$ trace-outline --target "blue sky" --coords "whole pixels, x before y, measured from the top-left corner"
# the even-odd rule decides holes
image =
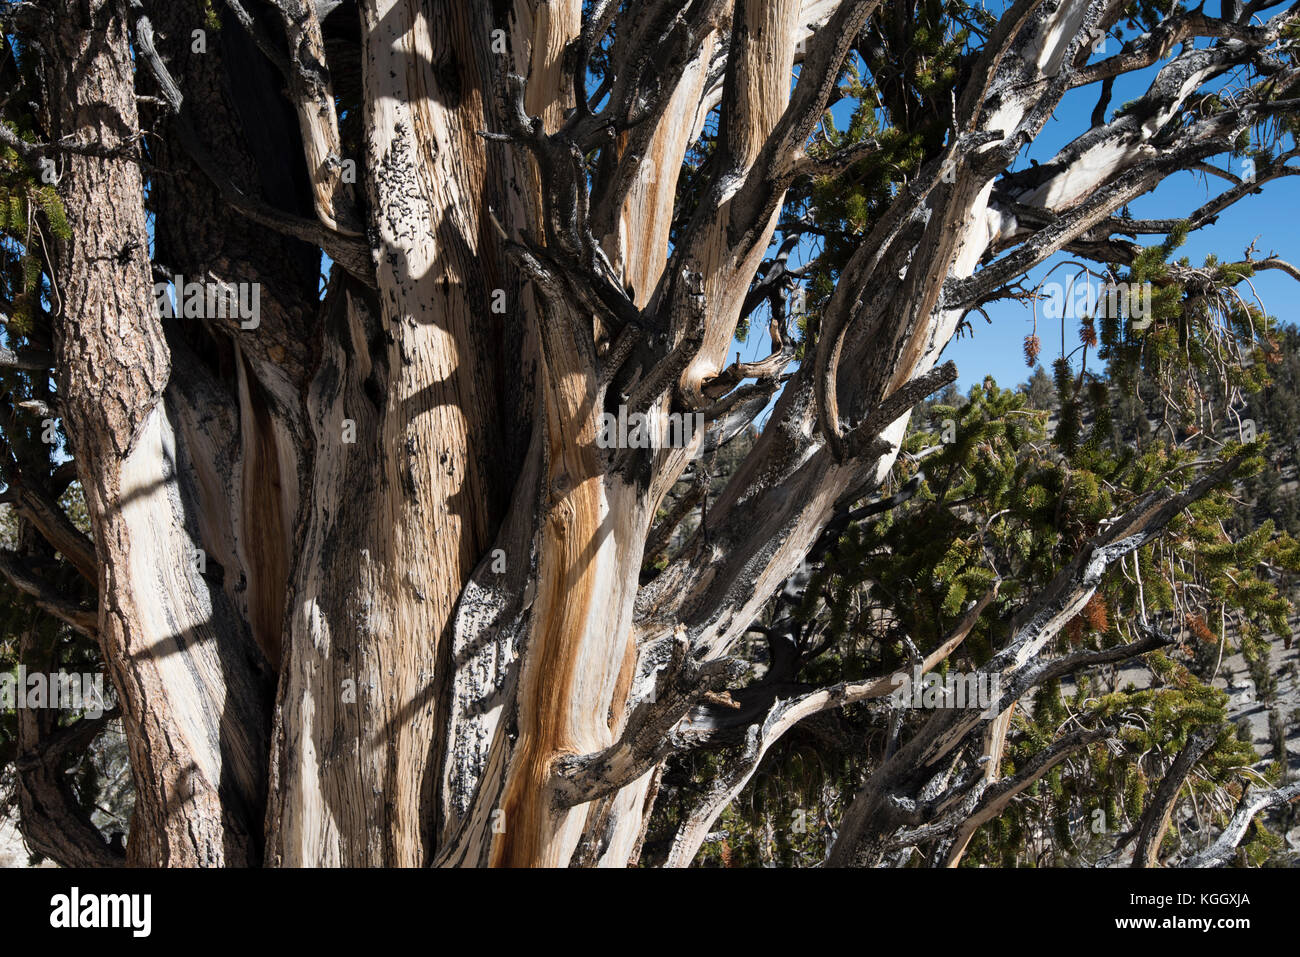
[[[1187,241],[1175,254],[1199,265],[1210,252],[1224,259],[1241,259],[1247,247],[1255,240],[1255,259],[1274,254],[1293,263],[1300,262],[1300,176],[1266,183],[1261,194],[1249,196],[1221,214],[1216,223],[1190,234]],[[1029,305],[1010,301],[989,305],[990,325],[976,312],[969,317],[973,333],[952,341],[943,355],[956,361],[962,391],[991,374],[1002,386],[1013,386],[1026,380],[1031,373],[1023,358],[1023,341],[1034,330]],[[1179,173],[1130,205],[1132,216],[1143,218],[1177,218],[1186,215],[1231,185],[1225,180],[1196,173]],[[1022,170],[1032,160],[1043,162],[1088,128],[1099,90],[1095,86],[1069,92],[1038,138],[1026,149],[1013,168]],[[1266,311],[1283,322],[1300,323],[1300,284],[1277,270],[1260,272],[1251,280]],[[1121,105],[1142,95],[1159,69],[1159,65],[1118,79],[1109,105],[1108,120]],[[732,345],[747,360],[762,358],[769,350],[764,321],[756,316],[748,343]],[[1044,323],[1040,312],[1041,363],[1047,365],[1061,352],[1060,322]],[[844,129],[854,104],[842,100],[833,110],[839,128]],[[1240,175],[1240,160],[1224,156],[1210,159],[1213,164]],[[1067,319],[1065,352],[1078,346],[1077,323]],[[1056,256],[1030,275],[1035,281],[1060,262],[1074,257]],[[1119,42],[1111,38],[1095,58],[1100,59],[1118,52]],[[1067,266],[1057,270],[1052,278],[1064,281],[1079,269]],[[1157,244],[1163,237],[1143,236],[1135,240],[1144,245]],[[1274,10],[1264,10],[1259,16],[1266,19]]]
[[[1221,214],[1217,222],[1192,233],[1173,257],[1187,256],[1194,265],[1212,253],[1223,259],[1239,260],[1254,240],[1256,259],[1273,253],[1294,264],[1300,257],[1300,177],[1290,177],[1263,184],[1261,194],[1248,196]],[[956,361],[960,374],[959,384],[964,390],[990,373],[1004,387],[1026,380],[1030,373],[1023,359],[1023,340],[1032,330],[1032,314],[1026,303],[1002,302],[990,307],[991,326],[976,314],[971,318],[975,336],[953,341],[943,355]],[[1137,218],[1177,218],[1194,210],[1232,185],[1225,180],[1196,173],[1178,173],[1129,207]],[[1098,92],[1093,87],[1069,92],[1052,120],[1015,166],[1023,169],[1030,158],[1043,162],[1052,156],[1060,147],[1087,129]],[[1285,323],[1300,323],[1300,284],[1276,269],[1258,272],[1252,282],[1266,311]],[[1154,67],[1117,81],[1107,119],[1120,105],[1143,94],[1159,67]],[[1045,328],[1039,321],[1044,365],[1060,354],[1060,326]],[[1222,155],[1211,159],[1212,164],[1241,175],[1241,160]],[[1067,322],[1067,353],[1077,345],[1077,323]],[[1072,259],[1061,255],[1030,275],[1037,278],[1062,259]],[[1144,246],[1158,244],[1162,237],[1137,237]],[[1055,279],[1076,271],[1068,267],[1057,271]],[[1119,45],[1111,39],[1108,54],[1116,53]]]
[[[1212,251],[1222,258],[1238,259],[1254,240],[1258,257],[1274,254],[1294,263],[1300,260],[1300,176],[1264,184],[1262,194],[1246,198],[1220,215],[1218,223],[1191,234],[1186,244],[1175,254],[1199,263]],[[976,312],[970,316],[971,333],[951,342],[943,355],[956,361],[963,391],[990,374],[1005,387],[1025,381],[1031,372],[1023,360],[1023,340],[1033,329],[1031,311],[1026,303],[1004,302],[989,306],[990,325]],[[1222,179],[1182,172],[1130,206],[1134,216],[1155,218],[1176,217],[1192,211],[1229,185]],[[1062,146],[1087,129],[1098,91],[1092,87],[1070,92],[1042,133],[1017,161],[1015,168],[1024,168],[1031,160],[1046,161]],[[1300,323],[1300,284],[1278,271],[1260,272],[1252,282],[1268,312],[1284,322]],[[1111,113],[1124,102],[1139,97],[1146,89],[1159,66],[1118,79],[1111,102]],[[764,357],[770,350],[763,311],[753,317],[752,332],[746,343],[734,342],[732,349],[748,361]],[[1060,323],[1043,323],[1040,317],[1041,361],[1046,365],[1061,351]],[[843,100],[833,109],[840,129],[845,128],[854,104]],[[1067,319],[1066,352],[1078,345],[1077,324]],[[1239,162],[1221,156],[1212,161],[1239,174]],[[1037,280],[1066,256],[1058,256],[1030,275]],[[1119,43],[1111,38],[1097,59],[1117,52]],[[1066,280],[1076,268],[1059,268],[1052,278]],[[791,257],[797,263],[810,252],[804,248]],[[1140,243],[1156,243],[1160,237],[1138,237]],[[330,261],[323,257],[322,272],[328,274]],[[996,0],[989,5],[996,10],[1001,4]]]
[[[1212,251],[1223,259],[1238,259],[1254,239],[1258,258],[1272,253],[1294,263],[1300,261],[1300,176],[1264,184],[1263,194],[1247,197],[1221,215],[1218,222],[1192,234],[1175,256],[1187,256],[1197,265]],[[951,341],[943,356],[957,362],[963,391],[990,374],[1004,387],[1024,382],[1031,373],[1023,358],[1023,340],[1033,330],[1032,315],[1027,303],[1003,302],[989,305],[990,325],[977,313],[970,315],[972,333]],[[1227,180],[1184,172],[1169,179],[1155,191],[1130,205],[1136,217],[1174,218],[1191,212],[1228,186]],[[1046,161],[1062,146],[1088,129],[1097,94],[1095,86],[1069,92],[1051,121],[1013,166],[1021,170],[1032,160]],[[1284,322],[1300,323],[1300,284],[1278,271],[1259,272],[1253,283],[1266,310]],[[752,318],[752,331],[746,343],[733,342],[732,351],[747,361],[763,358],[770,351],[764,308]],[[1160,65],[1121,78],[1116,82],[1108,117],[1125,102],[1143,95]],[[1042,323],[1040,315],[1041,362],[1046,365],[1059,354],[1061,343],[1060,323]],[[854,104],[844,99],[833,110],[839,128],[846,129]],[[1077,323],[1067,320],[1066,353],[1078,346]],[[1068,256],[1058,256],[1030,274],[1036,280]],[[1240,174],[1239,162],[1221,156],[1211,162]],[[1096,55],[1097,60],[1117,52],[1120,44],[1112,38]],[[1058,269],[1052,278],[1066,281],[1075,268]],[[801,248],[791,259],[798,264],[811,250]],[[1156,244],[1162,237],[1137,237],[1141,244]],[[327,276],[331,262],[325,256],[321,271]],[[1001,3],[994,0],[989,6],[997,10]]]
[[[1218,222],[1192,234],[1174,257],[1186,256],[1197,265],[1211,252],[1223,259],[1240,259],[1252,240],[1256,240],[1256,258],[1273,253],[1295,264],[1300,254],[1300,176],[1266,183],[1261,194],[1248,197],[1222,214]],[[972,319],[973,335],[951,342],[943,356],[957,362],[962,390],[991,374],[1004,387],[1026,380],[1030,374],[1023,357],[1023,340],[1032,330],[1032,315],[1027,305],[1003,301],[990,307],[991,326],[976,314]],[[1229,184],[1219,179],[1209,183],[1191,174],[1180,174],[1151,196],[1133,205],[1134,215],[1177,215],[1195,209]],[[1259,271],[1252,281],[1267,312],[1283,322],[1300,323],[1300,311],[1297,307],[1300,284],[1278,270]],[[1040,313],[1039,332],[1043,353],[1039,361],[1046,365],[1059,354],[1060,339],[1059,324],[1043,324]],[[1067,321],[1067,352],[1077,346],[1077,324]],[[1046,271],[1045,267],[1032,273],[1036,278]],[[1058,270],[1055,279],[1070,270]]]

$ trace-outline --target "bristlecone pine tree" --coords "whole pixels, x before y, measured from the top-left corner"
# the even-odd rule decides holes
[[[1185,684],[1168,649],[1217,613],[1263,600],[1222,593],[1220,570],[1234,561],[1296,564],[1290,540],[1217,541],[1217,513],[1195,512],[1259,459],[1260,443],[1223,441],[1193,457],[1172,433],[1140,466],[1105,460],[1088,429],[1108,386],[1061,357],[1055,457],[1013,458],[1017,412],[991,383],[951,435],[932,425],[940,459],[922,484],[919,447],[903,451],[912,406],[957,378],[939,353],[989,301],[1034,293],[1020,283],[1037,265],[1068,254],[1119,281],[1155,287],[1153,318],[1122,301],[1098,320],[1103,347],[1158,366],[1177,408],[1196,408],[1195,383],[1219,379],[1227,406],[1264,381],[1273,325],[1238,289],[1256,269],[1297,270],[1273,255],[1195,267],[1168,259],[1178,240],[1294,168],[1300,13],[1268,0],[1224,2],[1219,16],[1174,0],[1014,0],[992,14],[980,3],[823,0],[36,0],[0,4],[3,476],[15,526],[1,558],[13,654],[40,664],[99,653],[117,705],[100,719],[21,718],[7,740],[25,836],[38,852],[67,864],[513,866],[690,864],[775,742],[805,720],[840,712],[872,720],[901,668],[959,666],[1000,682],[994,705],[887,716],[822,849],[831,864],[959,863],[983,827],[1076,754],[1123,786],[1128,772],[1099,758],[1143,729],[1172,759],[1115,850],[1155,864],[1192,769],[1237,774],[1231,818],[1191,863],[1228,861],[1259,810],[1295,796],[1230,762],[1220,694]],[[808,606],[809,567],[827,584],[820,634],[846,639],[849,593],[864,582],[898,590],[888,654],[842,655],[840,675],[784,670],[770,602],[783,590]],[[128,743],[136,797],[125,848],[103,836],[65,761],[119,717]],[[1063,679],[1158,652],[1153,668],[1182,698],[1047,695]],[[1201,208],[1135,220],[1126,206],[1186,170],[1211,171],[1223,190]],[[1096,105],[1052,159],[1030,165],[1022,157],[1072,94]],[[908,512],[923,541],[894,535],[888,512],[920,488],[944,509]],[[1220,565],[1188,571],[1159,547],[1167,534],[1192,539]],[[641,854],[661,795],[680,801],[661,855]],[[771,355],[742,363],[731,345],[754,322],[770,326]],[[646,412],[687,425],[642,448]],[[663,780],[696,760],[705,784],[685,791]],[[1025,344],[1031,362],[1054,349],[1046,328]]]

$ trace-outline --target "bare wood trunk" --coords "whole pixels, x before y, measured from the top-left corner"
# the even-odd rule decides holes
[[[498,59],[491,51],[491,11],[462,4],[397,1],[363,3],[367,189],[377,238],[378,296],[353,288],[336,290],[326,321],[331,334],[308,400],[315,461],[290,604],[289,640],[278,708],[270,840],[278,863],[426,864],[435,845],[443,776],[437,765],[447,718],[440,707],[449,684],[447,626],[464,585],[502,520],[506,498],[517,469],[501,404],[508,376],[518,376],[519,356],[504,356],[504,322],[526,324],[527,305],[500,254],[488,206],[507,219],[514,211],[498,155],[478,134],[489,127]],[[497,315],[498,289],[508,303],[508,315]]]
[[[599,394],[588,344],[578,341],[584,325],[565,310],[556,309],[543,330],[546,401],[547,469],[540,507],[544,523],[540,533],[538,585],[517,699],[518,735],[501,803],[500,836],[492,845],[491,863],[506,866],[567,866],[581,836],[588,808],[556,808],[551,771],[554,760],[562,755],[595,752],[612,742],[611,716],[623,705],[613,699],[627,658],[632,608],[644,540],[653,508],[642,491],[619,476],[605,475],[597,448],[595,410]]]
[[[176,176],[150,185],[157,248],[150,257],[141,171],[127,157],[70,155],[61,188],[74,234],[58,257],[60,394],[95,530],[100,637],[122,704],[142,797],[131,860],[177,864],[623,866],[637,855],[658,771],[673,748],[642,740],[648,714],[662,739],[678,733],[683,715],[649,708],[660,689],[686,703],[724,658],[832,520],[880,483],[893,465],[912,403],[956,375],[936,361],[972,304],[971,284],[995,281],[1019,252],[978,268],[1029,232],[1078,236],[1159,179],[1144,171],[1092,206],[1096,186],[1147,150],[1156,126],[1097,132],[1108,158],[997,194],[1004,137],[1017,149],[1045,123],[1067,57],[1086,61],[1078,36],[1107,11],[1107,3],[1015,4],[997,38],[1017,55],[978,58],[942,159],[955,165],[951,179],[931,159],[845,266],[800,369],[777,381],[790,359],[778,333],[766,372],[726,360],[789,185],[817,164],[804,155],[850,42],[880,5],[870,0],[743,0],[634,6],[615,31],[610,61],[637,72],[625,89],[609,73],[611,109],[585,104],[581,0],[361,0],[358,186],[340,175],[348,123],[336,118],[326,42],[342,42],[324,6],[289,0],[256,11],[289,40],[284,55],[230,23],[209,55],[191,56],[181,38],[204,5],[187,0],[159,13],[160,46],[186,97],[166,114],[154,157]],[[702,517],[698,534],[643,588],[640,569],[658,506],[698,447],[628,454],[596,447],[597,416],[635,397],[657,411],[705,409],[755,375],[761,404],[783,389],[757,445]],[[114,6],[63,0],[56,46],[65,68],[51,80],[62,135],[119,147],[137,128],[132,55]],[[167,325],[152,313],[151,259],[196,279],[266,283],[264,324],[254,335],[222,320]],[[780,733],[830,700],[808,698],[753,725],[739,758],[680,830],[669,859],[684,866]],[[879,814],[894,788],[915,790],[915,768],[892,760],[855,801],[833,860],[867,860],[889,841]],[[725,103],[713,160],[695,179],[702,196],[668,250],[682,159],[717,102]],[[906,754],[928,759],[976,727],[944,718]],[[27,506],[84,573],[93,571],[87,544]],[[335,272],[323,303],[315,290],[319,249],[356,254]],[[236,195],[264,203],[234,228],[211,228]],[[1044,632],[1017,645],[1016,668],[1041,651]],[[184,131],[201,125],[211,157],[194,156]],[[1220,68],[1205,51],[1188,91]],[[1006,731],[1003,718],[985,747],[996,763]],[[982,781],[1004,803],[1019,782]],[[970,829],[945,851],[959,860]]]

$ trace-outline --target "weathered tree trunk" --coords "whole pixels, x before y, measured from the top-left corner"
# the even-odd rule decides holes
[[[69,151],[59,187],[73,236],[57,250],[59,396],[93,524],[99,587],[98,637],[121,701],[139,795],[128,857],[151,864],[623,866],[636,859],[662,763],[717,730],[699,717],[702,697],[736,677],[733,646],[834,520],[886,478],[915,403],[957,376],[937,359],[967,313],[1060,249],[1112,252],[1110,214],[1169,175],[1225,148],[1242,123],[1226,114],[1190,123],[1175,149],[1155,137],[1200,83],[1248,59],[1246,44],[1181,54],[1135,110],[1094,128],[1030,174],[1007,171],[1072,84],[1084,74],[1090,44],[1121,12],[1111,0],[1013,3],[984,50],[968,58],[945,134],[846,261],[800,366],[776,304],[768,359],[727,363],[737,325],[759,298],[784,296],[764,272],[786,193],[799,177],[845,166],[879,148],[871,141],[830,162],[807,155],[846,58],[880,0],[652,0],[630,5],[576,0],[363,0],[340,11],[299,0],[223,8],[225,23],[200,52],[185,41],[206,5],[178,2],[145,17],[142,3],[60,0],[48,79],[54,137],[96,148]],[[896,824],[882,808],[975,736],[997,751],[1005,734],[967,716],[938,720],[870,778],[848,813],[832,862],[875,862]],[[747,717],[740,748],[673,840],[668,863],[686,865],[773,742],[802,717],[878,695],[870,681],[776,702]],[[664,497],[696,458],[749,424],[779,391],[768,424],[682,550],[643,585],[642,566]],[[995,665],[1019,681],[1121,547],[1106,537],[1066,572]],[[261,321],[162,319],[154,312],[154,269],[191,280],[258,285]],[[620,409],[702,415],[708,429],[681,449],[602,449],[599,416]],[[693,209],[679,210],[683,160],[719,105],[717,139]],[[137,154],[136,76],[158,105],[147,156],[165,171],[146,188]],[[970,799],[970,820],[986,819],[1028,783],[987,777]],[[599,92],[586,89],[592,55],[608,36],[611,71]],[[1209,33],[1271,43],[1283,25],[1254,33],[1234,24]],[[972,830],[954,825],[947,861],[959,859]],[[316,286],[321,251],[335,262],[323,296]],[[1045,755],[1041,775],[1083,738]]]
[[[106,158],[72,154],[58,185],[74,236],[59,252],[60,292],[56,347],[61,370],[60,392],[91,519],[100,565],[99,638],[121,701],[136,781],[141,783],[128,852],[133,862],[175,865],[240,865],[258,860],[265,775],[266,671],[243,623],[219,585],[199,573],[201,477],[196,474],[185,437],[187,409],[165,396],[174,366],[153,301],[141,173],[130,157]],[[118,149],[137,126],[133,67],[124,25],[113,4],[71,1],[57,5],[60,28],[51,40],[64,69],[49,78],[57,132],[72,139]]]
[[[493,219],[524,226],[535,190],[507,152],[478,135],[493,126],[494,89],[503,58],[491,50],[492,11],[482,6],[397,0],[362,4],[366,190],[376,239],[377,293],[349,287],[333,294],[326,319],[331,335],[307,400],[315,441],[307,511],[290,598],[289,635],[277,717],[271,838],[276,862],[415,865],[429,861],[445,796],[437,764],[450,718],[442,706],[449,691],[448,623],[469,573],[491,545],[519,466],[518,419],[527,417],[529,391],[517,387],[529,370],[520,332],[531,324],[531,304],[503,253]],[[566,39],[576,25],[577,3],[544,5],[530,36],[526,24],[501,23],[526,50],[532,49],[546,90]],[[505,561],[527,562],[518,552]]]

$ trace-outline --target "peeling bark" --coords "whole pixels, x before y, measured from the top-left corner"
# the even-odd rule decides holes
[[[767,264],[786,192],[800,175],[845,167],[879,148],[870,141],[824,163],[809,146],[843,64],[880,0],[653,0],[627,5],[571,0],[359,0],[356,22],[302,0],[236,5],[206,54],[192,55],[183,39],[204,5],[186,1],[152,12],[130,3],[134,47],[118,7],[98,0],[61,0],[49,81],[57,141],[95,142],[101,151],[70,151],[60,187],[73,235],[57,252],[59,395],[91,516],[94,549],[34,487],[14,492],[22,514],[100,590],[98,621],[0,554],[0,570],[71,625],[98,636],[120,697],[140,799],[129,859],[150,864],[624,866],[637,859],[664,760],[693,748],[726,744],[726,766],[677,834],[667,862],[684,867],[778,738],[806,716],[878,696],[879,680],[781,696],[772,688],[722,732],[701,718],[701,701],[740,673],[729,657],[776,590],[893,466],[913,404],[957,377],[938,357],[970,311],[1061,250],[1124,262],[1135,246],[1115,237],[1169,231],[1170,223],[1117,221],[1116,211],[1175,172],[1204,163],[1277,105],[1253,102],[1179,121],[1197,91],[1229,71],[1263,62],[1284,89],[1297,70],[1260,59],[1295,17],[1245,25],[1180,12],[1113,58],[1089,64],[1091,43],[1123,14],[1115,0],[1019,1],[961,67],[967,80],[926,162],[861,238],[793,373],[794,343],[774,313],[768,359],[727,365],[736,324],[759,302],[782,303],[790,235]],[[940,715],[869,777],[846,817],[831,863],[872,863],[924,836],[957,863],[975,827],[1096,732],[1082,728],[1017,780],[996,780],[1013,697],[991,719]],[[1040,661],[1049,640],[1087,600],[1108,563],[1154,534],[1188,498],[1153,499],[1087,548],[1030,607],[991,666],[1025,692],[1052,670],[1088,660]],[[700,528],[642,585],[644,555],[666,544],[657,509],[694,459],[751,422],[776,395],[768,424],[722,492],[701,504]],[[1067,91],[1163,63],[1137,104],[1070,141],[1050,163],[1010,171]],[[264,287],[259,328],[214,316],[187,324],[153,315],[154,272]],[[620,409],[703,415],[709,432],[680,449],[600,449],[599,415]],[[717,152],[697,177],[702,198],[669,245],[686,156],[718,107]],[[164,175],[144,186],[135,81],[156,99],[147,157]],[[983,750],[993,770],[952,780],[938,763],[966,746]],[[1194,214],[1197,229],[1251,190],[1240,182]],[[602,86],[588,90],[592,56],[611,35]],[[323,296],[317,289],[321,251],[336,261]],[[49,147],[18,143],[27,160]]]
[[[139,797],[128,849],[130,861],[177,865],[250,864],[259,860],[261,783],[265,775],[264,714],[265,676],[219,585],[199,575],[191,550],[197,546],[194,490],[177,444],[174,414],[163,397],[173,367],[159,318],[154,317],[140,172],[131,160],[72,156],[59,185],[74,237],[60,249],[64,304],[57,321],[56,353],[62,370],[59,385],[100,558],[99,640],[122,705]],[[64,3],[55,42],[66,71],[49,77],[60,132],[113,146],[138,123],[125,27],[106,3]]]

